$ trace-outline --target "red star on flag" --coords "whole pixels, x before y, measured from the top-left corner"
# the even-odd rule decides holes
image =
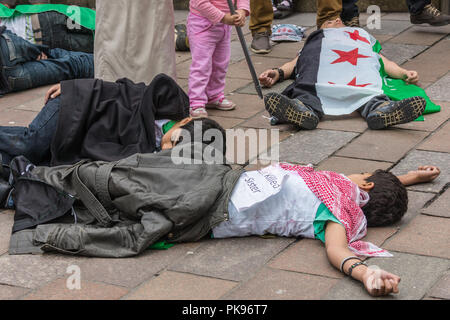
[[[358,48],[354,49],[354,50],[347,52],[339,50],[332,50],[340,56],[338,59],[331,63],[331,64],[335,64],[344,62],[348,62],[355,66],[356,66],[359,58],[369,58],[369,56],[360,55],[358,51]]]
[[[356,82],[356,76],[352,81],[347,84],[348,86],[361,87],[365,87],[369,85],[371,85],[371,83],[357,85]]]
[[[349,34],[351,39],[357,41],[359,40],[368,44],[370,44],[370,43],[367,38],[363,37],[360,35],[358,30],[354,30],[354,32],[353,33],[346,31],[345,32]]]

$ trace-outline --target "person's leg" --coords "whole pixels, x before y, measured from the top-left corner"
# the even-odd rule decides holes
[[[393,101],[385,95],[380,95],[372,99],[358,110],[363,118],[365,118],[368,124],[369,128],[375,130],[387,128],[391,126],[407,123],[413,121],[421,116],[426,106],[426,100],[420,97],[414,97],[398,101]]]
[[[28,127],[0,127],[0,153],[2,154],[3,164],[9,164],[14,157],[23,155],[33,163],[37,165],[42,164],[50,160],[50,146],[57,126],[60,107],[60,97],[48,101],[48,102]]]
[[[345,25],[351,27],[359,27],[359,9],[357,5],[357,0],[343,0],[342,3],[343,3],[342,8],[341,18]]]
[[[94,32],[79,25],[72,29],[68,28],[68,22],[69,18],[61,13],[53,11],[38,13],[38,21],[39,25],[38,27],[41,31],[42,39],[36,39],[36,41],[41,41],[43,45],[45,45],[52,49],[58,48],[70,51],[93,53],[94,39]],[[34,24],[32,29],[35,29]]]
[[[4,68],[4,74],[9,83],[11,91],[19,91],[46,85],[58,83],[62,81],[81,78],[93,78],[94,74],[93,55],[88,53],[72,52],[60,49],[54,49],[50,51],[48,59],[44,60],[27,62],[10,68]]]
[[[326,21],[338,18],[341,15],[342,11],[342,0],[317,0],[317,9],[318,7],[317,14],[317,28],[320,28],[323,24]]]
[[[312,130],[316,128],[322,115],[308,106],[298,99],[291,99],[282,94],[274,93],[270,93],[264,96],[265,107],[271,116],[276,118],[279,123],[288,123],[296,125],[301,129]]]
[[[435,7],[431,4],[431,0],[407,0],[408,8],[411,14],[410,19],[412,24],[428,24],[434,26],[441,26],[445,25],[450,24],[450,15],[443,14]]]
[[[212,58],[212,71],[209,83],[206,88],[206,94],[208,98],[208,103],[207,107],[212,107],[219,106],[225,97],[224,91],[225,91],[226,74],[227,72],[231,54],[230,40],[231,36],[231,27],[227,25],[222,25],[217,36],[218,42]],[[235,107],[230,105],[227,109],[231,109]]]
[[[271,31],[273,20],[273,9],[271,0],[250,0],[251,14],[249,27],[251,31],[253,36],[253,40],[251,46],[251,50],[256,53],[261,54],[265,54],[271,51],[270,39]]]
[[[205,106],[208,102],[208,97],[206,91],[206,89],[210,81],[212,71],[213,55],[218,43],[216,38],[214,37],[217,26],[213,26],[211,22],[206,18],[191,14],[190,14],[187,22],[188,36],[190,40],[190,46],[192,58],[192,62],[190,70],[189,81],[189,89],[188,93],[190,102],[191,114],[196,117],[196,111],[206,116]]]

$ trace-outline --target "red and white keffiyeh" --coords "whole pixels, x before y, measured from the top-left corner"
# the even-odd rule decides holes
[[[359,256],[376,257],[392,257],[393,255],[371,243],[360,240],[367,235],[367,220],[360,206],[362,192],[360,191],[359,187],[347,178],[335,172],[323,171],[316,171],[311,167],[287,164],[280,164],[281,168],[287,171],[295,172],[300,175],[310,189],[327,207],[333,214],[345,227],[350,250]]]

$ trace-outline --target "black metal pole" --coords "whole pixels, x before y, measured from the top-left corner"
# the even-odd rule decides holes
[[[250,57],[250,55],[244,36],[241,27],[236,26],[236,30],[242,47],[244,52],[245,57],[251,74],[254,82],[257,93],[260,98],[263,99],[263,95],[259,80],[255,70],[254,66]],[[233,3],[232,0],[228,0],[228,4],[232,15],[236,14],[236,11]]]

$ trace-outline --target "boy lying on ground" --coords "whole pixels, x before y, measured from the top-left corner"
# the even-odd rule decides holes
[[[187,96],[172,79],[165,75],[158,75],[149,86],[133,83],[125,79],[114,83],[97,80],[77,80],[64,83],[61,96],[61,84],[50,88],[45,98],[45,106],[28,127],[0,127],[0,153],[6,166],[15,157],[23,155],[36,165],[45,165],[72,164],[84,159],[113,161],[125,158],[139,152],[148,153],[172,148],[175,141],[171,140],[172,135],[178,128],[183,128],[193,133],[195,123],[200,123],[203,132],[209,129],[218,129],[225,138],[224,129],[213,120],[206,119],[193,122],[189,115],[189,104]]]
[[[437,167],[425,166],[398,178],[386,171],[345,176],[332,172],[316,171],[312,168],[286,164],[277,164],[259,171],[246,172],[220,164],[192,164],[192,159],[202,159],[203,151],[201,144],[182,144],[174,149],[156,154],[137,154],[115,163],[102,162],[80,163],[74,166],[48,167],[33,167],[26,159],[16,158],[12,164],[13,175],[18,182],[14,195],[16,210],[15,223],[10,244],[10,254],[22,254],[34,252],[51,251],[75,255],[118,258],[134,256],[141,253],[158,241],[176,243],[197,241],[205,237],[222,238],[271,235],[287,237],[302,237],[319,239],[324,242],[330,263],[343,272],[362,282],[371,295],[385,295],[398,291],[399,277],[383,271],[376,274],[367,268],[357,256],[378,257],[390,257],[389,253],[372,244],[361,241],[369,227],[385,226],[400,221],[407,210],[408,196],[404,185],[431,182],[441,174]],[[49,192],[50,185],[59,192]],[[74,207],[74,197],[81,201]],[[180,150],[190,155],[184,158]],[[45,192],[37,190],[45,187]]]
[[[54,84],[65,80],[94,77],[94,63],[93,54],[63,50],[58,48],[54,49],[50,49],[45,46],[33,44],[25,40],[13,33],[3,26],[0,26],[0,96],[12,92],[24,90],[50,84]]]
[[[427,105],[434,105],[418,87],[405,91],[414,92],[420,91],[421,97],[405,94],[406,99],[399,101],[393,101],[386,95],[388,86],[382,75],[384,69],[388,76],[395,79],[402,79],[411,84],[416,84],[419,79],[418,72],[405,70],[380,54],[381,46],[365,29],[345,27],[341,18],[324,22],[321,29],[312,33],[307,40],[301,53],[295,59],[279,68],[265,71],[260,77],[261,84],[267,87],[271,87],[276,83],[288,78],[296,79],[294,83],[284,90],[282,94],[274,93],[266,94],[265,103],[268,112],[282,123],[291,123],[297,125],[302,129],[315,129],[323,115],[329,115],[333,116],[350,114],[357,110],[366,120],[370,129],[381,129],[416,120],[424,111]]]

